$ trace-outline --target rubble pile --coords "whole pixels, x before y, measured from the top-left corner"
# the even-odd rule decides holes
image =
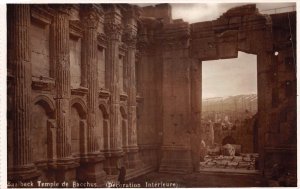
[[[200,169],[205,168],[213,168],[232,169],[236,169],[251,170],[255,170],[255,166],[258,159],[258,154],[253,154],[255,153],[251,154],[240,154],[240,156],[225,156],[221,155],[217,156],[210,156],[208,155],[204,157],[204,161],[202,162],[200,162]]]

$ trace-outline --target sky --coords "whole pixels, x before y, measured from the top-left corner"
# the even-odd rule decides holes
[[[220,97],[240,95],[241,94],[257,94],[257,57],[256,55],[239,52],[238,54],[238,58],[230,59],[225,59],[209,61],[202,61],[202,98]]]
[[[238,6],[249,4],[250,3],[220,3],[196,4],[190,3],[188,4],[171,4],[172,8],[172,15],[173,19],[177,19],[181,18],[185,21],[192,23],[212,20],[217,19],[220,15],[224,13],[229,9]],[[259,11],[265,14],[271,14],[275,13],[275,10],[269,10],[277,8],[276,13],[290,11],[297,4],[293,3],[256,3],[256,7],[257,7]],[[282,8],[285,7],[287,8]]]
[[[239,51],[238,58],[232,59],[208,61],[203,62],[202,67],[202,98],[221,97],[238,95],[243,94],[257,94],[257,64],[256,55],[247,54]],[[243,5],[250,3],[212,3],[204,4],[182,3],[180,4],[171,4],[172,8],[172,19],[182,19],[190,23],[200,22],[214,20],[231,8]],[[257,3],[256,6],[261,13],[270,14],[292,11],[296,5],[295,3],[276,3]]]

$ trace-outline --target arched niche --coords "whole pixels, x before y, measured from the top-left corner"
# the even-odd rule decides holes
[[[76,98],[71,100],[71,117],[70,121],[71,131],[71,143],[72,155],[76,157],[76,156],[80,156],[80,154],[84,154],[86,149],[86,118],[87,114],[86,107],[84,101],[78,98]]]
[[[53,139],[51,136],[51,128],[55,127],[54,119],[55,117],[55,108],[54,104],[50,98],[46,96],[42,95],[40,95],[33,100],[33,103],[31,111],[31,136],[35,136],[31,138],[32,146],[33,146],[32,151],[34,155],[33,157],[33,161],[37,163],[40,162],[46,161],[48,159],[53,157]]]

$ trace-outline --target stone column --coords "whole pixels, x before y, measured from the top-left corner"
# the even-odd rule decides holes
[[[137,22],[138,12],[132,7],[126,12],[125,16],[126,16],[124,36],[128,49],[126,57],[127,61],[128,73],[128,86],[127,90],[128,98],[128,145],[127,154],[126,154],[129,168],[135,168],[140,160],[138,156],[137,134],[137,130],[136,125],[137,127],[136,100],[136,80],[135,61],[136,63],[135,56],[136,52],[137,34]]]
[[[201,138],[202,131],[201,130],[201,120],[202,98],[202,62],[196,59],[191,61],[190,71],[191,83],[191,136],[191,144],[192,156],[194,171],[197,171],[199,163],[200,157],[200,156],[204,157],[205,153],[204,155],[200,150]]]
[[[57,155],[59,159],[62,159],[71,156],[71,139],[68,135],[69,129],[69,110],[70,88],[70,72],[69,49],[69,25],[68,14],[67,9],[63,9],[66,7],[58,7],[57,13],[54,19],[53,28],[53,49],[54,59],[56,67],[56,92],[57,118],[57,126],[58,130],[57,137]]]
[[[99,146],[97,145],[94,131],[96,126],[96,112],[98,101],[98,92],[97,61],[96,57],[97,49],[97,26],[99,21],[99,17],[102,12],[102,10],[97,7],[87,5],[83,7],[82,15],[83,13],[82,20],[84,27],[83,46],[82,50],[83,52],[82,56],[83,63],[87,70],[86,78],[88,91],[87,98],[87,105],[88,109],[87,122],[88,129],[87,142],[87,153],[92,154],[99,151]]]
[[[13,90],[13,123],[13,141],[14,145],[13,160],[13,169],[8,171],[8,179],[12,181],[18,181],[31,180],[37,177],[36,170],[32,162],[32,148],[30,138],[30,133],[31,127],[30,123],[31,87],[31,73],[30,28],[30,5],[9,5],[8,8],[9,29],[8,38],[8,44],[12,47],[8,49],[8,63],[12,70],[14,79]]]
[[[55,66],[55,77],[56,95],[55,99],[56,105],[57,133],[56,145],[57,159],[53,166],[54,170],[54,177],[57,182],[68,181],[70,182],[76,178],[76,173],[74,167],[77,165],[72,161],[71,150],[71,130],[69,122],[70,118],[70,108],[69,104],[70,98],[70,63],[69,50],[70,52],[69,43],[69,6],[65,5],[51,5],[56,11],[52,24],[51,39],[52,44],[51,49],[52,62]]]
[[[120,97],[119,74],[119,57],[119,48],[121,41],[121,34],[122,30],[121,21],[121,14],[119,9],[114,5],[109,5],[106,10],[105,17],[104,26],[105,32],[108,38],[108,44],[107,49],[106,60],[109,66],[107,69],[108,73],[107,81],[109,89],[111,93],[110,100],[110,125],[111,143],[109,154],[104,154],[110,157],[107,162],[106,171],[110,174],[117,174],[118,172],[116,168],[117,163],[123,155],[122,148],[122,138],[120,116]]]
[[[83,182],[89,181],[92,182],[96,182],[100,187],[104,182],[105,173],[103,170],[103,166],[102,161],[104,160],[104,156],[101,154],[99,149],[100,147],[96,139],[95,127],[97,127],[96,119],[96,115],[98,104],[98,79],[97,74],[98,74],[96,54],[97,52],[97,27],[99,22],[99,18],[103,13],[102,7],[94,5],[82,5],[81,10],[82,21],[84,26],[84,34],[83,39],[82,58],[84,66],[86,69],[86,85],[88,89],[87,98],[87,153],[82,162],[80,170],[81,174],[77,174],[79,179]]]
[[[265,154],[265,149],[267,141],[268,130],[270,126],[270,120],[269,116],[272,109],[272,72],[270,71],[272,66],[272,56],[275,56],[270,52],[262,52],[257,54],[257,76],[258,84],[257,89],[258,89],[257,93],[258,105],[258,121],[259,125],[258,132],[258,136],[259,150],[258,148],[259,156],[259,169],[265,171],[266,167],[265,166]],[[263,174],[265,174],[264,171]]]

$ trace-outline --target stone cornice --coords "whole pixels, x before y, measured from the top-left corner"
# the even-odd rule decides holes
[[[74,36],[74,37],[81,38],[83,35],[83,27],[81,22],[77,20],[71,20],[70,23],[70,34]]]
[[[55,88],[55,82],[53,78],[39,77],[40,78],[32,77],[32,89],[37,90],[51,91],[52,90]]]
[[[81,87],[77,88],[71,89],[71,93],[72,95],[76,95],[83,96],[87,94],[88,90],[88,89],[84,87]]]
[[[99,98],[109,98],[110,94],[110,92],[108,90],[104,89],[100,89],[99,94]]]
[[[36,20],[44,24],[51,24],[53,18],[55,13],[53,9],[46,5],[32,5],[31,8],[31,17]]]
[[[50,4],[49,6],[54,9],[57,13],[66,14],[68,16],[69,16],[71,12],[72,6],[71,4]]]

